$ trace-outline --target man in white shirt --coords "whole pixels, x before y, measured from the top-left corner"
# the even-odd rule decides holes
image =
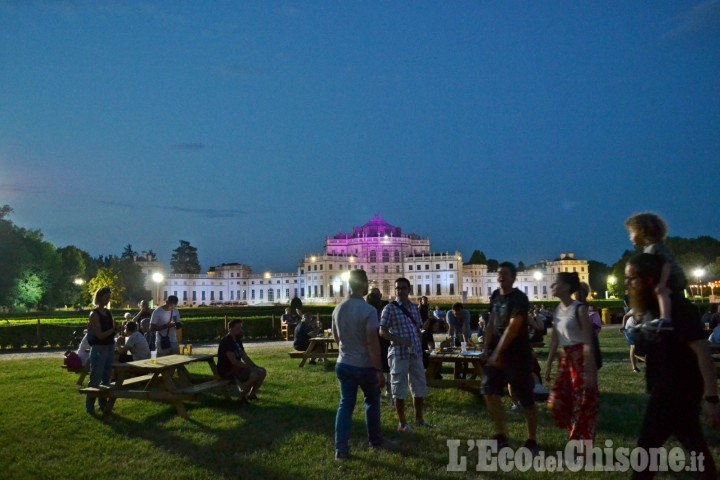
[[[145,338],[138,330],[137,322],[131,321],[126,326],[126,332],[128,333],[128,337],[126,338],[124,346],[120,347],[119,352],[122,356],[123,353],[130,352],[133,361],[148,359],[151,357],[149,346]]]
[[[181,328],[180,317],[177,307],[178,303],[178,297],[171,295],[167,299],[164,305],[157,308],[152,314],[150,322],[150,331],[156,333],[156,348],[158,357],[174,354],[179,354],[179,347],[177,339],[176,330]]]

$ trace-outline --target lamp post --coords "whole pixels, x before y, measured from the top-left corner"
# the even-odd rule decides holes
[[[701,279],[705,274],[705,270],[701,268],[698,268],[693,271],[693,275],[695,276],[699,292],[699,295],[702,301],[703,296],[702,293],[702,286],[700,283]]]
[[[607,285],[614,286],[617,282],[617,278],[613,275],[609,275],[607,279]],[[610,286],[606,291],[606,299],[610,298]]]
[[[159,272],[156,272],[152,274],[152,279],[156,284],[156,296],[155,294],[156,301],[155,308],[160,302],[159,291],[159,287],[160,283],[164,281],[165,278],[163,274]]]
[[[539,297],[539,283],[543,278],[543,273],[539,271],[535,271],[533,274],[533,278],[535,279],[536,283],[536,288],[537,294],[536,292],[535,298],[538,299]]]
[[[350,271],[345,271],[340,275],[341,279],[345,282],[346,287],[346,291],[345,295],[348,296],[349,294],[349,283]]]

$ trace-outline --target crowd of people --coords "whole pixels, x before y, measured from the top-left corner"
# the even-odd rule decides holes
[[[560,301],[553,312],[531,306],[526,295],[514,286],[517,270],[513,263],[503,261],[497,268],[498,289],[490,296],[489,312],[478,319],[477,338],[483,348],[484,373],[481,388],[499,449],[510,445],[501,398],[508,392],[516,409],[524,414],[527,434],[522,446],[534,454],[539,453],[537,397],[543,380],[551,387],[547,401],[555,425],[566,430],[570,440],[595,440],[599,418],[600,392],[597,373],[603,364],[598,339],[602,324],[599,313],[587,302],[589,288],[574,271],[558,273],[551,292]],[[663,243],[668,229],[661,218],[653,214],[637,214],[625,222],[632,242],[644,252],[629,259],[625,272],[627,310],[621,329],[630,345],[631,369],[639,373],[635,358],[642,353],[646,363],[646,381],[649,398],[638,442],[641,448],[659,447],[673,434],[688,451],[705,454],[705,478],[715,478],[717,471],[702,432],[698,414],[702,411],[711,427],[720,427],[720,413],[716,371],[708,349],[708,339],[720,344],[720,316],[715,308],[701,319],[697,309],[682,293],[688,282]],[[445,331],[450,346],[468,345],[474,338],[470,312],[459,302],[446,312],[436,306],[431,310],[426,297],[420,297],[418,305],[410,301],[411,283],[404,277],[395,279],[393,301],[384,301],[378,289],[370,289],[366,271],[357,268],[349,273],[349,296],[332,311],[332,334],[340,349],[335,369],[340,387],[340,399],[335,420],[335,458],[342,461],[350,457],[349,441],[358,389],[363,391],[368,444],[375,449],[389,448],[381,430],[381,393],[385,388],[396,416],[396,431],[407,435],[417,428],[434,428],[424,415],[428,390],[425,371],[430,353],[435,349],[435,336]],[[111,291],[106,288],[96,291],[88,325],[90,387],[109,383],[117,335],[128,336],[118,353],[146,359],[154,344],[158,356],[178,353],[177,330],[182,328],[176,297],[170,295],[164,305],[152,311],[141,301],[141,312],[118,327],[107,307]],[[218,349],[218,369],[222,377],[239,381],[244,385],[240,403],[254,400],[268,373],[249,358],[242,344],[243,328],[241,320],[233,320]],[[295,305],[287,309],[282,319],[294,332],[294,349],[305,351],[312,337],[322,332],[322,325]],[[549,323],[552,327],[544,376],[531,344],[541,340]],[[652,478],[653,471],[634,472],[637,478]],[[94,398],[87,396],[86,410],[94,413]],[[412,404],[413,420],[408,420],[408,403]]]

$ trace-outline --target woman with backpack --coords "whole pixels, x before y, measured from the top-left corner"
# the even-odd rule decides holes
[[[598,391],[596,358],[593,349],[593,331],[586,304],[573,300],[572,295],[580,289],[579,275],[574,272],[561,272],[552,286],[553,295],[561,300],[553,315],[553,326],[547,363],[545,373],[545,380],[550,383],[553,360],[560,350],[558,370],[549,398],[549,405],[555,422],[558,427],[568,429],[570,440],[594,440],[598,421]]]

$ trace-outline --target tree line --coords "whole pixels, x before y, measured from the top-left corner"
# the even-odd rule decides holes
[[[156,255],[151,250],[140,257],[129,243],[119,255],[101,255],[93,258],[89,253],[74,246],[58,247],[45,240],[40,230],[30,230],[15,225],[9,218],[13,211],[8,204],[0,207],[0,286],[0,309],[8,311],[22,311],[30,309],[52,309],[65,306],[72,307],[88,306],[96,289],[107,286],[113,290],[112,304],[134,304],[140,300],[150,298],[150,292],[145,289],[145,277],[136,261],[141,260],[155,261]],[[196,248],[186,241],[180,240],[180,246],[173,251],[170,264],[172,273],[195,274],[201,272]]]
[[[682,267],[690,284],[697,283],[693,272],[697,269],[703,269],[705,274],[700,283],[706,284],[710,280],[720,280],[720,241],[710,236],[702,236],[695,238],[667,237],[666,246],[672,254],[676,263]],[[593,260],[588,261],[590,289],[600,295],[607,290],[613,295],[619,298],[623,295],[625,289],[624,284],[625,280],[624,269],[629,258],[642,250],[625,250],[619,260],[611,265]],[[487,265],[489,272],[497,271],[499,261],[492,259],[487,259],[485,254],[479,250],[474,250],[467,264],[480,264]],[[524,262],[520,261],[517,266],[519,272],[527,269]],[[613,278],[616,282],[610,283],[607,278]]]

